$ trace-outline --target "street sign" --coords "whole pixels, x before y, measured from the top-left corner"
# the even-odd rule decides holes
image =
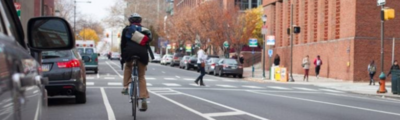
[[[229,46],[229,44],[226,40],[223,44],[224,48],[228,48]]]
[[[378,6],[382,6],[386,4],[386,0],[377,0],[377,4]]]
[[[265,35],[266,33],[267,35],[267,26],[266,25],[262,27],[261,32],[261,33]]]
[[[270,35],[272,36],[267,36],[267,40],[266,44],[269,45],[275,45],[275,36],[274,36]]]
[[[192,47],[191,44],[186,44],[186,52],[191,52]]]
[[[14,6],[15,6],[17,13],[17,15],[20,19],[21,13],[21,9],[20,11],[21,7],[21,4],[17,2],[14,2]]]
[[[258,45],[257,39],[252,38],[252,39],[249,40],[249,47],[257,47]]]
[[[273,51],[274,50],[270,49],[268,51],[268,56],[271,57],[272,57],[273,53]]]
[[[167,49],[171,49],[171,45],[169,43],[167,46]]]

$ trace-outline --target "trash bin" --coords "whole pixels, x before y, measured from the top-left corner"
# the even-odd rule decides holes
[[[391,83],[392,93],[395,94],[400,94],[400,93],[399,89],[400,91],[399,85],[400,87],[400,70],[394,70],[391,72],[392,76],[391,74],[392,78],[391,81],[392,85]]]

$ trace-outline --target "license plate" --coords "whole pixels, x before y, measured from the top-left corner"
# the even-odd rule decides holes
[[[193,66],[197,67],[197,64],[196,64]]]
[[[42,71],[45,72],[50,70],[50,65],[42,65]]]
[[[235,66],[231,67],[231,69],[236,69],[238,67],[233,67]]]

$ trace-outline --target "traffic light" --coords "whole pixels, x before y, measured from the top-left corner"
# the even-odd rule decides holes
[[[384,8],[382,11],[381,15],[383,16],[381,16],[383,21],[384,19],[385,21],[390,20],[395,18],[395,10],[391,8]]]
[[[106,37],[109,38],[109,34],[107,33],[106,32]]]
[[[120,38],[120,37],[121,36],[119,32],[117,36],[118,36],[118,38]]]

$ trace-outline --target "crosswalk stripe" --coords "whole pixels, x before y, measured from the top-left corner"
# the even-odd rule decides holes
[[[307,91],[318,91],[313,89],[301,87],[292,87],[295,89]]]
[[[209,79],[203,79],[204,81],[208,81],[208,82],[212,81],[216,81],[217,80]]]
[[[104,79],[115,79],[115,77],[104,77]]]
[[[237,81],[231,80],[223,80],[221,81],[228,82],[235,82]]]
[[[146,77],[146,80],[155,80],[155,78],[149,77],[150,78]]]
[[[242,87],[256,89],[262,89],[263,87],[254,86],[242,85]]]
[[[120,82],[108,82],[107,85],[122,85],[122,83]]]
[[[334,90],[328,89],[318,89],[320,90],[329,92],[342,93],[344,92],[341,91]]]
[[[152,86],[152,84],[150,83],[146,83],[147,86]]]
[[[216,85],[216,86],[230,88],[238,88],[236,86],[228,85]]]
[[[94,82],[86,82],[86,85],[94,85]]]
[[[185,78],[182,80],[190,81],[194,81],[196,79],[192,78]]]
[[[163,78],[166,80],[178,80],[175,78]]]
[[[188,85],[195,86],[200,86],[198,84],[192,83]]]
[[[283,87],[277,86],[268,86],[268,88],[276,89],[285,90],[291,90],[291,89]]]
[[[86,77],[86,79],[96,79],[93,77]]]
[[[162,83],[166,86],[174,87],[177,86],[181,86],[181,85],[174,83]]]

